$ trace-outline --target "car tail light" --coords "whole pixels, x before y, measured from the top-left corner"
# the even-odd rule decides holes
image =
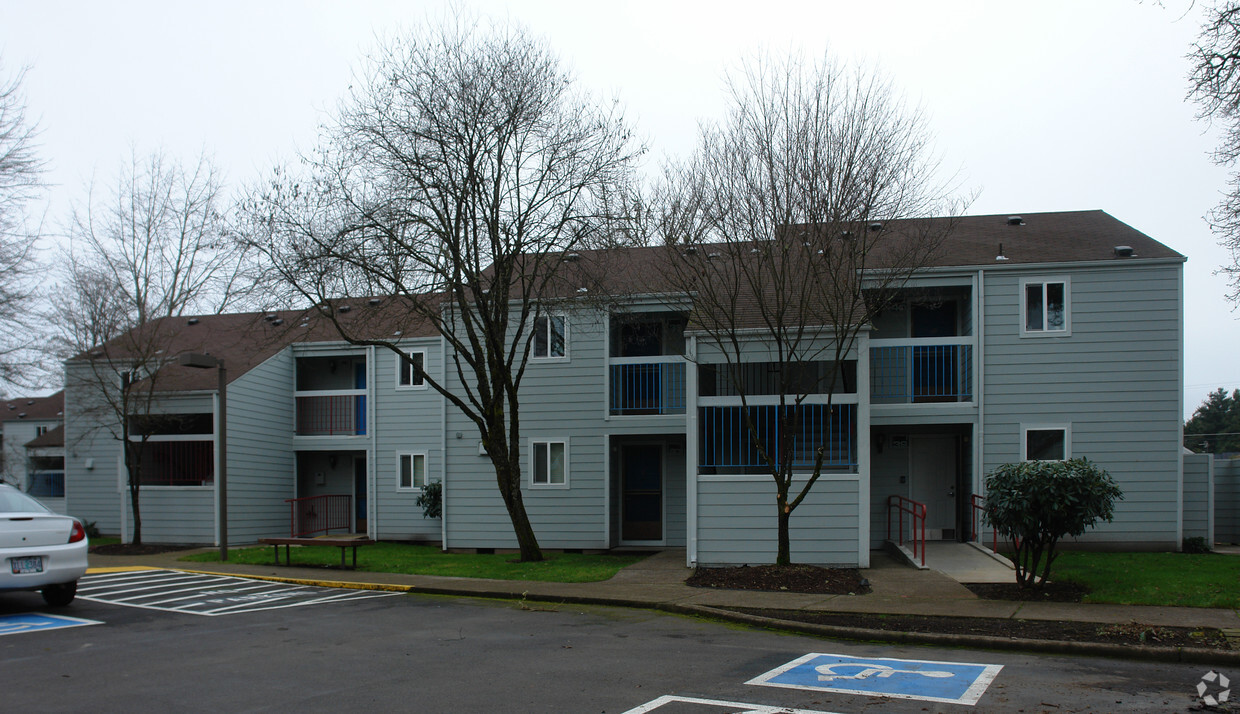
[[[68,542],[73,543],[81,541],[86,538],[86,532],[81,522],[74,520],[70,536]]]

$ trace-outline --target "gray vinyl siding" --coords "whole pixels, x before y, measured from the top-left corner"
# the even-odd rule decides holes
[[[120,443],[110,430],[99,423],[99,398],[90,365],[70,363],[65,367],[65,460],[66,486],[65,510],[81,520],[94,523],[102,534],[118,535],[121,527]]]
[[[1184,454],[1183,519],[1183,535],[1184,539],[1199,537],[1205,539],[1208,545],[1214,542],[1213,502],[1214,498],[1213,469],[1213,456],[1209,454]]]
[[[1215,541],[1221,543],[1240,543],[1240,454],[1218,455],[1213,460],[1215,492]]]
[[[140,489],[140,504],[142,520],[142,542],[147,543],[192,544],[216,544],[215,529],[215,489],[211,487],[171,487],[145,486]],[[126,542],[132,537],[133,522],[129,499],[127,493],[124,500],[127,521]]]
[[[540,546],[550,548],[608,548],[606,437],[602,381],[607,362],[607,342],[601,313],[585,309],[568,312],[568,359],[531,360],[520,388],[522,498]],[[447,422],[447,455],[450,466],[445,488],[445,512],[448,548],[507,547],[517,547],[511,523],[498,491],[495,474],[488,458],[478,454],[479,436],[476,426],[455,408],[449,408]],[[530,444],[532,440],[568,441],[568,488],[531,487]]]
[[[1117,506],[1114,523],[1102,523],[1080,540],[1116,542],[1134,547],[1179,547],[1181,328],[1181,264],[1143,265],[1133,262],[1099,267],[987,271],[985,275],[983,421],[982,474],[1021,458],[1021,425],[1069,425],[1072,457],[1089,457],[1118,479],[1125,497]],[[1070,336],[1021,337],[1020,278],[1069,279]]]
[[[445,469],[443,442],[443,397],[427,385],[420,388],[397,387],[397,355],[390,350],[377,347],[374,353],[374,383],[371,387],[374,421],[373,427],[375,443],[372,464],[376,491],[370,497],[370,508],[373,519],[372,530],[378,538],[394,540],[441,541],[442,520],[426,518],[417,504],[419,490],[398,490],[399,476],[397,456],[400,452],[426,454],[427,481],[443,481]],[[402,346],[409,352],[421,351],[425,353],[424,369],[437,379],[442,379],[443,372],[441,339],[429,338],[410,342]]]
[[[279,352],[228,385],[228,515],[230,544],[249,543],[263,537],[287,536],[289,531],[289,506],[284,501],[295,496],[295,465],[292,441],[294,426],[294,358],[288,349]]]
[[[699,514],[697,525],[699,566],[774,563],[777,549],[777,521],[771,479],[759,477],[753,480],[699,480],[698,489]],[[823,479],[816,484],[807,498],[792,514],[790,533],[793,562],[824,565],[856,566],[858,562],[858,533],[860,508],[859,480],[854,479]]]

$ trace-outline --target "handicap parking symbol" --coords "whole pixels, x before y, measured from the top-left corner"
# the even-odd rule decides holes
[[[103,624],[98,621],[55,615],[46,615],[37,613],[0,616],[0,636],[30,632],[98,624]]]
[[[1002,665],[991,665],[888,658],[863,658],[832,654],[811,653],[751,680],[746,684],[843,693],[972,705],[977,702],[1001,669]]]

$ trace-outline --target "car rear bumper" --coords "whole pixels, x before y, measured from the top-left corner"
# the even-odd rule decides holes
[[[40,590],[45,586],[71,582],[80,578],[85,573],[88,566],[88,542],[84,540],[79,542],[62,545],[0,550],[0,591]],[[12,558],[42,557],[42,572],[17,574],[12,573]]]

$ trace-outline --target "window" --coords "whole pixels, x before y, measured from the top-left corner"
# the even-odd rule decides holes
[[[422,453],[400,453],[398,457],[398,490],[419,490],[425,487],[427,483],[426,464],[426,455]]]
[[[534,340],[533,357],[538,358],[562,358],[566,356],[566,321],[562,315],[542,315],[535,318],[534,323]]]
[[[49,431],[49,426],[36,426],[36,437],[42,436]]]
[[[532,455],[533,463],[531,479],[532,486],[553,487],[567,487],[567,446],[565,441],[534,441],[532,445]]]
[[[425,351],[413,351],[406,354],[400,354],[396,355],[397,388],[421,388],[425,386],[423,376],[417,372],[420,370],[424,371],[425,363]]]
[[[1021,333],[1026,336],[1033,335],[1069,335],[1069,282],[1065,279],[1044,281],[1040,280],[1022,280],[1022,309],[1023,319]]]
[[[1029,461],[1058,461],[1067,459],[1070,455],[1070,446],[1069,429],[1065,426],[1022,427],[1022,460]]]

